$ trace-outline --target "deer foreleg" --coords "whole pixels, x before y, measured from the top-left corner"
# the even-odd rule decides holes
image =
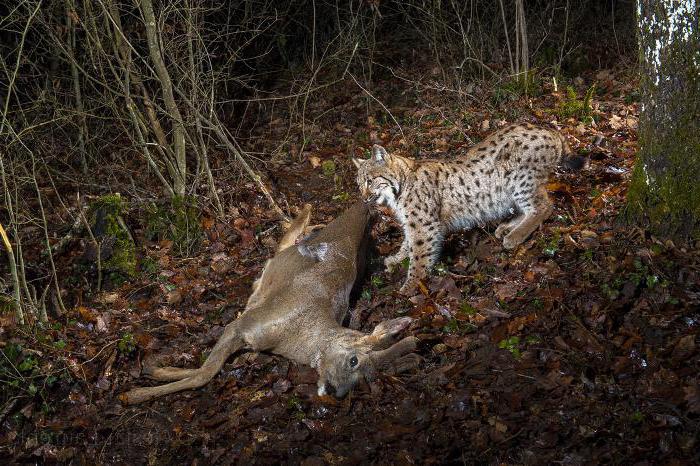
[[[228,325],[222,335],[205,362],[199,369],[182,369],[171,367],[152,369],[149,375],[159,380],[178,380],[168,384],[152,387],[145,387],[133,389],[120,395],[120,399],[126,404],[134,404],[144,402],[168,394],[184,390],[198,388],[206,384],[219,372],[226,360],[230,355],[244,346],[244,341],[240,335],[235,322]]]

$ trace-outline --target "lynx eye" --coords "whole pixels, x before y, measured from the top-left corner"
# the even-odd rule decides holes
[[[349,363],[351,367],[356,367],[358,364],[358,358],[355,356],[354,356],[350,358]]]

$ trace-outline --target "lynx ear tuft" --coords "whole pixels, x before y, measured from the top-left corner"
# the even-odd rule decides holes
[[[387,152],[382,146],[375,144],[372,149],[372,153],[374,160],[375,160],[379,162],[385,161],[388,157],[388,153]]]

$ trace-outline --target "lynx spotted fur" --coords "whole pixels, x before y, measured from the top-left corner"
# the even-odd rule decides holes
[[[503,238],[503,246],[509,250],[519,245],[551,214],[553,205],[545,189],[548,176],[560,162],[571,168],[580,168],[583,158],[569,156],[571,150],[562,135],[555,131],[528,124],[514,124],[498,131],[470,149],[466,155],[450,160],[418,160],[387,153],[383,147],[374,145],[371,160],[353,160],[358,169],[357,182],[364,197],[391,208],[404,233],[404,239],[399,251],[385,260],[385,266],[390,267],[409,257],[410,261],[408,275],[401,292],[412,290],[419,279],[423,279],[437,260],[445,235],[452,231],[468,229],[494,221],[500,221],[515,214],[512,219],[500,224],[494,233],[497,238]]]

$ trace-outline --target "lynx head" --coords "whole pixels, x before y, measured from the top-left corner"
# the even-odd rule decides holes
[[[413,164],[412,160],[396,155],[389,154],[381,145],[374,145],[372,149],[372,158],[365,160],[353,158],[353,162],[358,169],[357,177],[356,179],[362,195],[365,200],[372,200],[378,204],[393,207],[401,191],[402,184],[406,174]]]

